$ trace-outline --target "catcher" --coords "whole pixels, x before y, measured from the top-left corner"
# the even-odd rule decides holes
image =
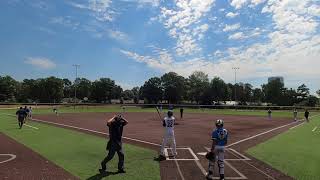
[[[227,130],[223,128],[223,124],[224,124],[223,120],[219,119],[215,122],[216,128],[212,133],[212,144],[211,151],[206,154],[206,157],[209,161],[208,173],[206,177],[207,179],[208,180],[213,180],[214,178],[213,174],[214,170],[214,165],[217,158],[218,169],[219,167],[220,180],[224,180],[224,156],[225,146],[227,143],[228,138],[228,134]]]

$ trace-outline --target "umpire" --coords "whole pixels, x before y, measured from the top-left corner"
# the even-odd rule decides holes
[[[101,169],[99,169],[100,174],[105,174],[107,169],[106,165],[114,156],[117,151],[117,153],[119,158],[118,167],[118,173],[125,173],[124,168],[124,154],[122,150],[122,140],[123,127],[128,124],[128,121],[121,116],[122,115],[119,115],[115,116],[109,120],[108,119],[107,125],[109,128],[109,141],[107,145],[108,154],[101,163]]]

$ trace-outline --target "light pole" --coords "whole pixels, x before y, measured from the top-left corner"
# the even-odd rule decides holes
[[[234,70],[235,74],[235,83],[234,88],[236,89],[234,89],[235,103],[236,105],[237,100],[236,87],[236,76],[237,70],[241,69],[238,67],[233,67],[232,69]]]
[[[75,73],[76,73],[74,85],[75,86],[74,99],[75,97],[74,102],[75,103],[76,103],[77,93],[77,82],[76,82],[78,75],[78,68],[81,66],[78,64],[73,64],[75,65],[71,65],[75,67]]]

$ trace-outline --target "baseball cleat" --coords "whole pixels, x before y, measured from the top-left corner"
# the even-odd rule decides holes
[[[127,172],[123,169],[119,169],[118,172],[119,173],[125,173]]]
[[[100,174],[106,174],[108,172],[104,169],[99,169]]]

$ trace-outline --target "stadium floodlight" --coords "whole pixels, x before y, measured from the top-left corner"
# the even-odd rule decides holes
[[[74,98],[74,103],[76,103],[77,93],[77,81],[76,81],[78,77],[78,68],[81,66],[78,64],[73,64],[72,66],[76,67],[75,68],[75,74],[76,72],[75,76],[74,89],[75,87]]]
[[[232,67],[232,68],[235,72],[235,78],[234,91],[235,103],[236,105],[237,99],[236,88],[237,78],[236,80],[237,75],[236,77],[237,73],[236,75],[237,71],[238,70],[241,68],[237,67]]]

